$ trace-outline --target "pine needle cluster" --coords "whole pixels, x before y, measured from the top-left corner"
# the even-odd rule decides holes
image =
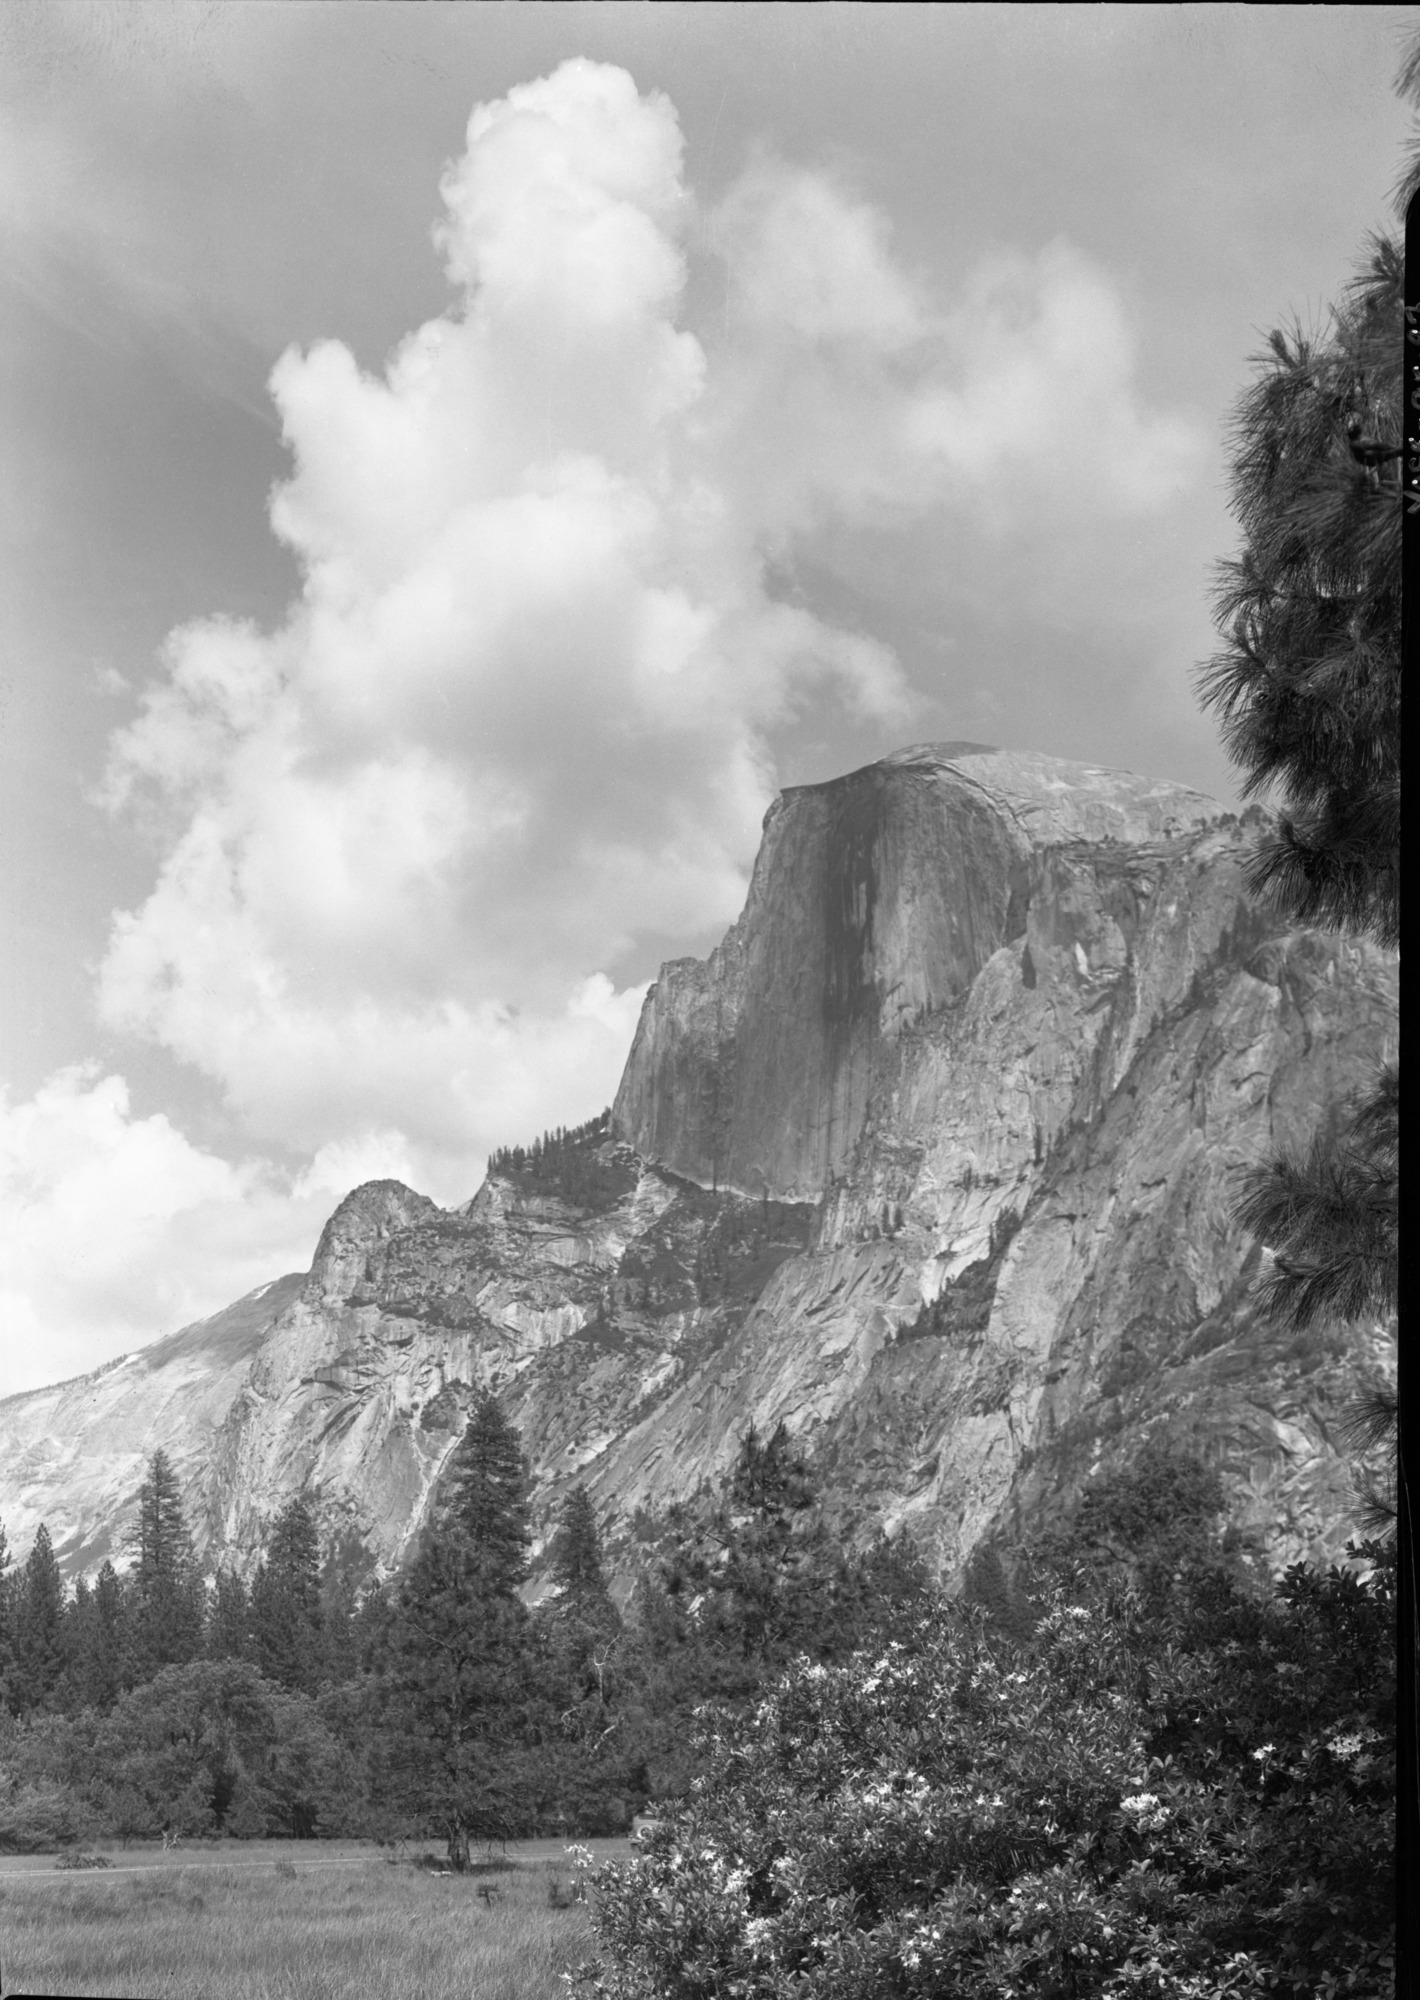
[[[1253,890],[1300,923],[1345,928],[1393,946],[1399,931],[1400,759],[1400,450],[1403,259],[1398,242],[1378,235],[1323,338],[1275,329],[1233,417],[1232,502],[1244,536],[1241,553],[1221,565],[1215,608],[1226,645],[1201,674],[1201,698],[1220,715],[1224,743],[1244,774],[1244,795],[1278,791],[1283,805],[1275,833],[1261,848],[1252,873]]]

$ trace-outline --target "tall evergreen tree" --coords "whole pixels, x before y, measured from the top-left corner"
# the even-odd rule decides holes
[[[99,1571],[92,1591],[92,1618],[90,1628],[90,1649],[83,1666],[83,1684],[85,1704],[106,1712],[123,1689],[124,1632],[123,1627],[124,1607],[120,1580],[111,1563],[106,1558]]]
[[[1403,257],[1399,241],[1378,235],[1324,336],[1276,330],[1236,411],[1232,499],[1245,536],[1241,555],[1222,566],[1217,610],[1227,645],[1202,674],[1202,698],[1219,712],[1228,749],[1243,770],[1245,792],[1279,791],[1282,814],[1257,856],[1253,886],[1292,919],[1397,942],[1400,892],[1401,492]],[[1281,1151],[1250,1174],[1238,1219],[1274,1253],[1262,1301],[1300,1330],[1322,1317],[1353,1321],[1394,1311],[1398,1288],[1398,1069],[1388,1063],[1361,1103],[1329,1109],[1310,1145],[1299,1153]],[[1395,1432],[1396,1399],[1382,1394],[1356,1409],[1353,1436],[1362,1447]],[[1420,43],[1416,38],[1399,80],[1399,89],[1420,111]],[[1368,1491],[1366,1526],[1380,1527],[1395,1505]],[[1420,149],[1416,145],[1399,194],[1404,202],[1420,183]]]
[[[320,1551],[314,1518],[309,1503],[298,1494],[282,1510],[269,1534],[263,1560],[254,1580],[249,1607],[255,1659],[263,1675],[288,1688],[310,1692],[318,1685],[322,1672],[320,1577]]]
[[[508,1423],[492,1393],[485,1393],[479,1400],[442,1479],[435,1519],[437,1533],[456,1531],[466,1538],[487,1591],[494,1596],[512,1597],[527,1578],[531,1532],[529,1502],[533,1482],[517,1431]]]
[[[781,1424],[766,1441],[750,1426],[735,1462],[721,1483],[717,1502],[708,1513],[694,1504],[672,1507],[666,1517],[657,1572],[666,1611],[650,1621],[643,1601],[637,1621],[644,1637],[658,1629],[658,1645],[678,1677],[704,1676],[704,1693],[732,1700],[753,1694],[764,1677],[800,1651],[822,1660],[840,1657],[882,1626],[890,1568],[884,1548],[857,1559],[829,1532],[813,1470]],[[673,1631],[679,1634],[667,1651],[666,1638]]]
[[[509,1802],[504,1796],[510,1757],[525,1723],[528,1693],[528,1614],[517,1593],[528,1572],[530,1474],[516,1433],[490,1394],[480,1400],[441,1485],[432,1523],[399,1592],[384,1670],[390,1717],[398,1747],[394,1773],[411,1805],[443,1827],[452,1868],[467,1869],[471,1835],[504,1831]]]
[[[120,1582],[110,1562],[106,1560],[91,1588],[82,1576],[76,1580],[73,1595],[64,1609],[61,1632],[65,1666],[57,1694],[57,1703],[69,1714],[88,1709],[106,1713],[123,1690],[123,1609]]]
[[[615,1614],[602,1564],[601,1544],[594,1511],[586,1489],[579,1484],[570,1491],[563,1504],[551,1554],[551,1575],[560,1592],[560,1605],[569,1613],[594,1622],[606,1622],[608,1613]]]
[[[616,1702],[621,1676],[612,1656],[623,1623],[607,1587],[595,1514],[585,1488],[578,1485],[564,1498],[552,1544],[550,1570],[559,1594],[541,1613],[541,1628],[546,1640],[545,1662],[550,1694],[559,1715],[564,1736],[581,1743],[605,1744],[619,1726]]]
[[[209,1602],[205,1641],[205,1656],[211,1660],[250,1660],[253,1651],[248,1593],[240,1575],[222,1566],[215,1575]]]
[[[16,1599],[13,1646],[15,1665],[13,1702],[19,1713],[47,1709],[52,1704],[65,1664],[62,1625],[64,1605],[63,1583],[45,1524],[41,1524],[20,1579],[21,1586]]]
[[[1246,792],[1278,791],[1283,811],[1258,856],[1253,885],[1290,917],[1396,943],[1399,937],[1402,467],[1402,383],[1406,333],[1403,251],[1397,239],[1378,234],[1324,336],[1276,330],[1236,413],[1232,500],[1245,536],[1240,557],[1223,566],[1217,606],[1226,648],[1203,673],[1202,697],[1220,713],[1226,745],[1244,771]],[[1334,1106],[1304,1153],[1280,1153],[1253,1171],[1239,1217],[1275,1254],[1266,1301],[1299,1329],[1321,1315],[1346,1320],[1390,1313],[1398,1301],[1398,1071],[1388,1064],[1368,1097],[1339,1116]],[[1389,1515],[1399,1539],[1398,1592],[1402,1669],[1412,1693],[1400,1710],[1400,1756],[1409,1838],[1420,1836],[1420,1718],[1413,1688],[1420,1627],[1407,1447],[1397,1397],[1381,1393],[1353,1411],[1354,1442],[1390,1444],[1396,1501],[1361,1487],[1370,1527]],[[1397,89],[1420,112],[1420,37],[1412,37]],[[1401,215],[1420,187],[1419,134],[1396,191]]]
[[[9,1706],[9,1693],[13,1671],[13,1597],[12,1578],[6,1574],[12,1562],[4,1525],[0,1521],[0,1713]]]
[[[159,1448],[150,1460],[148,1477],[140,1488],[135,1562],[131,1575],[132,1612],[129,1632],[133,1678],[148,1679],[164,1665],[187,1663],[200,1655],[202,1640],[202,1585],[183,1511],[176,1474],[165,1452]]]
[[[1299,922],[1355,930],[1389,944],[1397,942],[1399,917],[1400,495],[1397,459],[1400,448],[1403,260],[1399,242],[1378,236],[1323,338],[1276,329],[1235,414],[1231,496],[1245,539],[1240,555],[1222,564],[1217,606],[1226,647],[1203,673],[1203,700],[1220,712],[1226,746],[1243,771],[1244,793],[1281,792],[1282,814],[1256,859],[1253,886]]]
[[[80,1575],[75,1582],[72,1595],[63,1608],[60,1629],[63,1669],[57,1690],[56,1705],[69,1715],[87,1706],[85,1685],[87,1661],[91,1655],[94,1614],[93,1595],[84,1577]]]
[[[680,1589],[709,1600],[700,1623],[718,1626],[720,1642],[762,1667],[803,1645],[815,1653],[832,1644],[833,1604],[846,1578],[842,1555],[830,1542],[819,1513],[817,1483],[782,1422],[766,1441],[750,1425],[735,1464],[722,1486],[719,1506],[704,1527],[682,1543],[678,1561]]]

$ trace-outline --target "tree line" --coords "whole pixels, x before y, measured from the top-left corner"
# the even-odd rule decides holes
[[[496,1149],[488,1159],[488,1177],[511,1180],[522,1194],[551,1196],[593,1212],[609,1208],[636,1186],[636,1169],[628,1149],[612,1147],[611,1112],[609,1107],[588,1121],[573,1127],[555,1127],[526,1147],[520,1145]]]
[[[846,1553],[828,1530],[815,1478],[782,1429],[765,1441],[750,1430],[730,1473],[705,1504],[640,1517],[642,1570],[623,1612],[607,1584],[595,1511],[581,1486],[563,1501],[551,1554],[552,1593],[543,1605],[527,1606],[533,1483],[521,1442],[492,1395],[483,1396],[448,1464],[422,1535],[398,1577],[357,1589],[333,1547],[322,1551],[310,1500],[298,1494],[273,1521],[249,1586],[231,1567],[202,1576],[168,1456],[156,1451],[142,1486],[129,1566],[65,1586],[45,1527],[18,1566],[0,1542],[0,1850],[159,1834],[270,1836],[438,1834],[455,1868],[467,1868],[472,1841],[555,1832],[594,1834],[622,1829],[649,1799],[683,1791],[700,1766],[686,1749],[693,1710],[708,1698],[744,1705],[799,1650],[819,1659],[844,1659],[930,1589],[924,1566],[909,1544],[880,1541],[861,1558]]]

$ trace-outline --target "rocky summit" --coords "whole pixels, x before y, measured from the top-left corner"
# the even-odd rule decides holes
[[[668,963],[649,993],[611,1116],[533,1155],[509,1155],[465,1206],[448,1211],[393,1181],[356,1188],[327,1223],[311,1268],[88,1377],[0,1402],[0,1515],[21,1550],[43,1518],[70,1573],[122,1552],[147,1454],[162,1444],[175,1462],[203,1558],[250,1568],[266,1521],[302,1489],[354,1569],[390,1571],[412,1541],[478,1387],[496,1387],[534,1462],[541,1532],[574,1482],[590,1490],[615,1568],[628,1575],[644,1510],[694,1495],[731,1463],[746,1426],[786,1423],[820,1468],[837,1528],[850,1541],[906,1527],[949,1581],[981,1540],[1047,1517],[1155,1434],[1196,1441],[1221,1471],[1235,1523],[1274,1563],[1339,1554],[1357,1514],[1337,1428],[1349,1401],[1393,1373],[1393,1340],[1384,1326],[1292,1336],[1255,1310],[1259,1254],[1229,1218],[1238,1175],[1367,1085],[1394,1032],[1395,961],[1364,942],[1282,926],[1247,897],[1243,875],[1261,823],[1177,786],[1033,755],[937,743],[903,751],[837,781],[787,790],[770,809],[743,916],[707,960]]]

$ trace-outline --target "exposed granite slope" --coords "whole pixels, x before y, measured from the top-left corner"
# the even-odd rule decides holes
[[[74,1380],[0,1399],[0,1513],[13,1555],[26,1555],[37,1527],[44,1521],[65,1572],[94,1572],[107,1557],[120,1569],[128,1559],[127,1538],[136,1521],[136,1496],[153,1449],[167,1447],[190,1493],[201,1465],[268,1332],[306,1283],[298,1273],[261,1286],[219,1313]]]
[[[647,1002],[614,1109],[618,1128],[640,1151],[703,1183],[796,1199],[816,1198],[853,1156],[884,1050],[927,1013],[960,1002],[996,952],[1023,935],[1032,894],[1032,859],[1044,848],[1072,842],[1129,846],[1174,838],[1218,815],[1212,802],[1180,788],[1031,755],[924,744],[830,783],[787,790],[770,808],[744,914],[708,961],[681,960],[665,967]]]
[[[628,1555],[636,1508],[691,1494],[730,1462],[746,1423],[786,1422],[818,1455],[845,1535],[907,1523],[950,1577],[984,1533],[1055,1510],[1095,1468],[1122,1460],[1160,1426],[1194,1434],[1220,1463],[1238,1524],[1255,1530],[1274,1561],[1339,1552],[1353,1521],[1346,1464],[1335,1443],[1343,1405],[1392,1365],[1383,1330],[1289,1341],[1252,1311],[1248,1246],[1228,1216],[1237,1170],[1310,1130],[1318,1109],[1365,1085],[1394,1028],[1395,965],[1369,946],[1278,926],[1245,897],[1242,875],[1256,829],[1185,789],[1049,759],[949,745],[910,749],[831,784],[790,790],[771,808],[744,915],[709,960],[669,964],[648,996],[607,1136],[590,1141],[577,1201],[534,1173],[496,1177],[451,1213],[390,1181],[355,1190],[330,1219],[307,1280],[282,1280],[281,1308],[239,1354],[216,1320],[144,1352],[143,1394],[95,1395],[104,1378],[0,1404],[0,1515],[21,1547],[31,1519],[64,1520],[70,1563],[96,1561],[100,1517],[121,1524],[145,1452],[161,1441],[178,1461],[202,1547],[249,1564],[266,1517],[304,1487],[357,1562],[392,1566],[410,1543],[477,1384],[496,1385],[534,1458],[544,1527],[573,1479],[587,1482],[619,1560]],[[171,1395],[150,1359],[172,1349],[200,1381]],[[68,1446],[46,1459],[43,1425],[62,1422]]]

